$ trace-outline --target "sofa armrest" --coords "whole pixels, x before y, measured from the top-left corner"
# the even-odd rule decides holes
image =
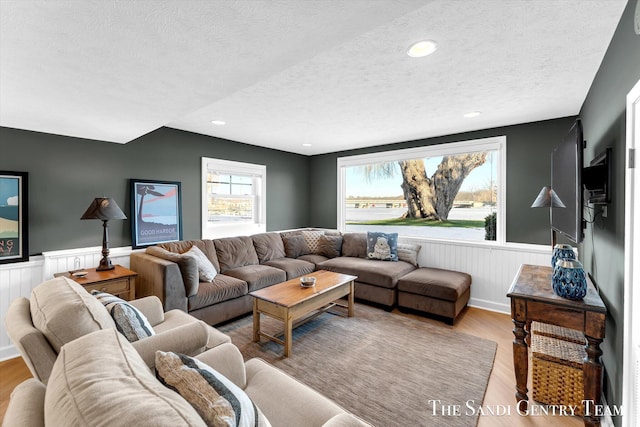
[[[163,307],[161,302],[159,298],[154,295],[152,296],[145,297],[130,301],[127,302],[142,312],[152,326],[162,323],[165,319]]]
[[[19,297],[12,302],[8,308],[5,320],[6,331],[13,344],[17,347],[21,354],[32,375],[37,379],[46,384],[51,373],[57,354],[52,347],[42,332],[33,326],[30,309],[30,302],[27,298]]]
[[[239,387],[244,389],[246,385],[246,374],[244,360],[242,355],[237,347],[230,343],[225,343],[213,348],[196,356],[196,358],[219,372],[230,380]]]
[[[155,365],[155,352],[158,350],[169,352],[169,351],[188,355],[193,355],[198,354],[205,349],[209,338],[209,326],[203,322],[199,321],[180,326],[131,343],[138,352],[146,364],[152,369]]]
[[[187,312],[188,308],[188,304],[184,281],[178,264],[172,261],[167,260],[142,252],[132,252],[130,256],[130,261],[131,269],[138,273],[136,280],[136,297],[143,297],[153,295],[157,296],[161,301],[165,311],[173,309],[179,309]]]
[[[36,379],[31,378],[19,384],[12,392],[9,404],[5,413],[2,425],[3,427],[24,426],[30,426],[34,427],[45,426],[44,417],[44,405],[46,386]]]

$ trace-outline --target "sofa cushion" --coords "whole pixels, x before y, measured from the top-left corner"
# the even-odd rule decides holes
[[[342,256],[352,257],[367,258],[367,233],[344,233],[343,235]]]
[[[250,292],[281,282],[286,281],[286,272],[280,269],[266,265],[249,265],[225,271],[225,275],[231,276],[244,281],[248,284],[248,291]]]
[[[398,259],[402,261],[408,262],[417,267],[418,267],[418,263],[417,258],[419,253],[421,249],[421,245],[414,244],[398,243],[397,247],[398,249]]]
[[[319,237],[318,245],[318,249],[317,253],[324,256],[328,258],[333,258],[337,257],[341,255],[341,251],[343,240],[342,235],[323,235]]]
[[[315,270],[315,264],[301,259],[281,258],[270,261],[264,264],[266,265],[277,268],[286,272],[286,278],[287,280],[311,273]]]
[[[330,259],[322,255],[316,254],[307,254],[299,257],[298,259],[313,263],[316,267],[316,271],[318,268],[318,264]]]
[[[56,352],[65,344],[87,334],[103,329],[115,329],[115,323],[104,306],[92,296],[78,283],[65,277],[59,277],[42,283],[32,290],[30,298],[30,310],[34,327],[41,331]]]
[[[277,233],[262,233],[251,236],[260,264],[263,264],[269,261],[285,257],[285,248],[281,236]]]
[[[196,257],[182,255],[181,253],[173,252],[163,247],[157,246],[146,247],[145,252],[150,255],[158,257],[175,263],[178,265],[184,284],[186,295],[187,296],[195,295],[198,291],[199,281],[199,272]]]
[[[156,376],[165,385],[178,393],[188,401],[209,426],[236,426],[241,427],[270,426],[268,421],[245,392],[219,372],[196,359],[183,355],[170,352],[156,351]]]
[[[301,234],[297,234],[289,236],[283,236],[282,238],[285,250],[285,256],[288,258],[297,258],[303,255],[309,254],[309,249],[304,238]]]
[[[180,425],[201,426],[206,425],[191,405],[178,394],[166,388],[156,379],[135,349],[125,338],[114,329],[100,331],[87,335],[65,345],[62,349],[55,363],[47,385],[44,410],[47,424],[55,426],[68,426],[97,425],[97,419],[102,425],[139,426],[151,425],[150,416],[153,416],[152,425],[157,426],[176,426]]]
[[[252,238],[249,236],[223,238],[214,240],[217,255],[220,266],[219,272],[224,273],[228,270],[250,265],[255,265],[259,264],[258,257],[254,247]]]
[[[318,253],[318,244],[320,236],[324,235],[324,230],[302,230],[300,233],[304,238],[310,253]]]
[[[398,233],[368,232],[367,235],[367,257],[370,259],[375,259],[389,261],[398,261],[397,245]]]
[[[403,261],[393,262],[374,260],[370,260],[359,258],[342,256],[337,258],[330,259],[318,264],[317,268],[320,269],[358,276],[357,282],[359,282],[386,288],[392,289],[396,287],[398,279],[416,268],[412,265]]]
[[[199,281],[202,282],[211,282],[215,277],[217,273],[216,269],[211,262],[203,252],[197,246],[194,246],[182,255],[187,255],[192,256],[196,259],[198,267]]]
[[[407,292],[448,301],[457,301],[465,292],[469,290],[472,280],[470,275],[466,273],[441,269],[423,267],[413,271],[401,278],[398,282],[398,291]]]
[[[210,306],[214,304],[240,297],[246,295],[248,291],[248,286],[245,281],[229,276],[222,274],[218,274],[212,282],[206,282],[200,283],[199,289],[196,295],[189,297],[188,302],[188,307],[189,311],[195,310],[201,308]]]
[[[122,299],[111,294],[105,292],[94,290],[91,294],[101,303],[103,304],[115,322],[117,330],[123,334],[131,343],[140,339],[156,335],[150,323],[142,312]]]
[[[207,257],[211,262],[216,270],[216,271],[220,271],[220,267],[215,247],[213,240],[207,239],[200,240],[190,240],[160,243],[158,246],[175,253],[182,254],[190,250],[194,246],[200,249]]]

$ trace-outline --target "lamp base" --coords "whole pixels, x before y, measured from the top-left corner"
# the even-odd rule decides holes
[[[111,270],[115,268],[110,259],[106,257],[103,257],[100,262],[99,266],[96,269],[96,271],[102,271]]]

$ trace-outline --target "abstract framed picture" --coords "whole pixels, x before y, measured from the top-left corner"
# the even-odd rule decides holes
[[[134,179],[130,179],[132,241],[133,248],[140,248],[161,243],[182,240],[181,184],[180,182]]]
[[[20,172],[0,171],[0,264],[20,262],[28,261],[29,257],[28,246],[28,173],[24,172]]]

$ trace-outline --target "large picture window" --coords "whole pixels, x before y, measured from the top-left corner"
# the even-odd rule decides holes
[[[338,226],[343,231],[373,231],[396,232],[404,236],[467,241],[505,241],[505,193],[506,137],[493,137],[483,139],[348,157],[338,158]]]
[[[202,167],[203,193],[202,199],[203,221],[202,232],[203,238],[210,238],[237,235],[245,235],[266,231],[265,208],[266,169],[265,165],[260,165],[207,158],[202,158]]]

